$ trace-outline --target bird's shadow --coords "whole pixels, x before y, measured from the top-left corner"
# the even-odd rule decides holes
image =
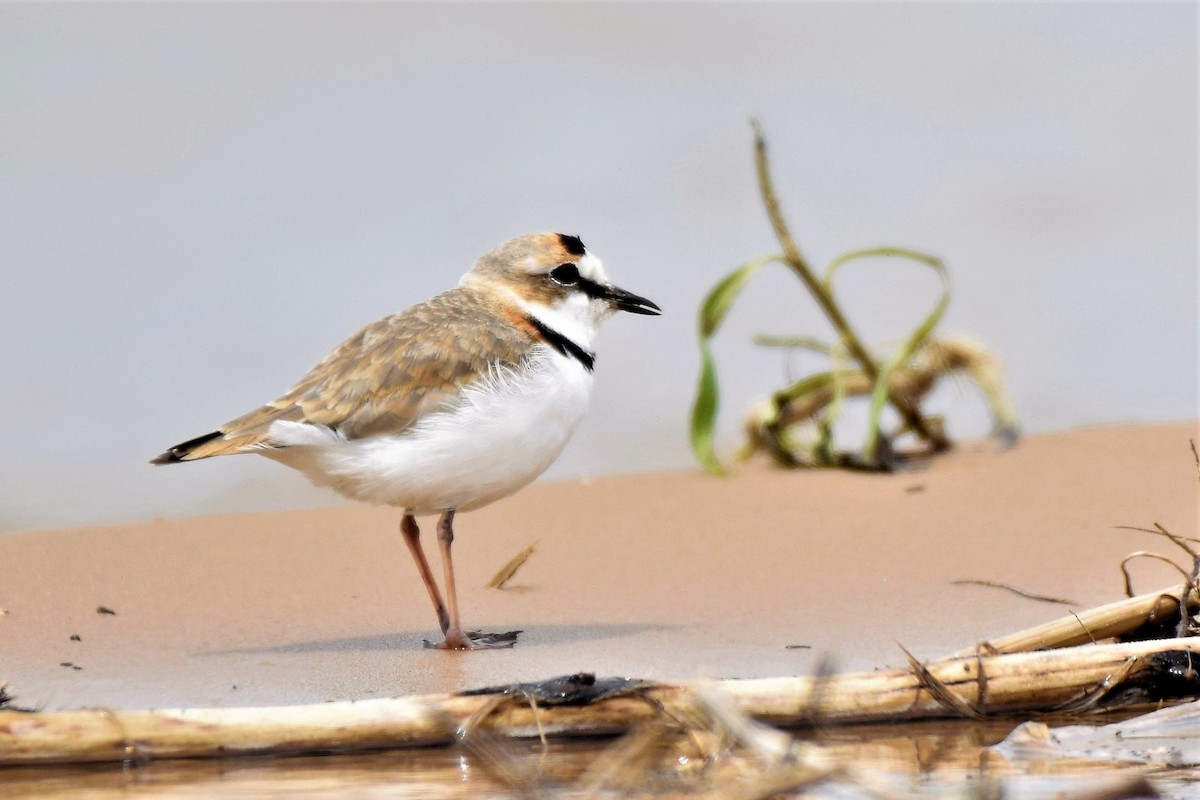
[[[421,647],[422,641],[440,639],[435,629],[349,637],[317,639],[273,645],[202,651],[194,655],[201,656],[252,655],[289,653],[406,651]],[[539,625],[525,629],[516,646],[522,650],[536,647],[555,646],[584,641],[625,637],[670,630],[679,626],[639,623],[604,624],[594,623],[577,625],[563,624]]]

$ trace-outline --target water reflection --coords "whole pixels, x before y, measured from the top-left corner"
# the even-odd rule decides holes
[[[493,740],[486,748],[437,748],[351,755],[212,761],[163,761],[143,765],[58,768],[16,768],[0,771],[0,796],[39,798],[87,797],[96,800],[134,795],[140,798],[199,797],[257,798],[283,796],[319,799],[348,798],[579,796],[581,777],[601,756],[610,755],[623,740],[600,738],[554,742],[544,750],[538,741]],[[810,785],[783,789],[781,796],[842,798],[875,797],[880,790],[916,797],[1019,797],[1023,799],[1091,797],[1096,789],[1145,776],[1164,798],[1194,797],[1200,789],[1200,770],[1148,770],[1143,766],[1081,760],[1044,760],[1013,765],[989,748],[1010,733],[1013,722],[928,722],[914,725],[859,726],[810,732],[802,738],[821,747],[837,768],[832,777]],[[643,757],[638,765],[657,764],[658,773],[615,775],[597,788],[600,796],[660,797],[701,792],[714,787],[709,778],[730,765],[692,758],[662,746],[649,762]]]

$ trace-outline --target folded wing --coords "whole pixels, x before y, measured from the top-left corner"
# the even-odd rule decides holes
[[[536,340],[536,331],[521,320],[510,319],[500,306],[478,291],[460,287],[411,308],[368,325],[334,350],[282,397],[225,424],[220,429],[172,447],[150,463],[165,464],[261,450],[281,446],[270,438],[271,423],[282,421],[320,426],[348,439],[401,434],[423,416],[453,404],[464,386],[487,375],[490,370],[516,366]]]

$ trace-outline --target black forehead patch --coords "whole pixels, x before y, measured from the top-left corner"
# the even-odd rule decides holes
[[[577,236],[560,233],[558,235],[560,243],[567,253],[577,256],[581,256],[586,254],[586,249],[581,239]]]

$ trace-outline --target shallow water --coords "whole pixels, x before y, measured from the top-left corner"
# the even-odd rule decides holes
[[[55,768],[13,768],[0,771],[0,797],[62,798],[191,797],[256,798],[284,796],[309,798],[526,797],[611,796],[615,797],[754,796],[755,769],[728,754],[706,760],[696,757],[694,742],[660,746],[649,758],[614,760],[612,756],[628,739],[557,740],[544,749],[538,741],[486,739],[481,746],[410,750],[351,755],[197,761],[175,760],[145,764]],[[881,789],[913,797],[1023,798],[1090,798],[1099,789],[1133,781],[1142,774],[1164,798],[1186,798],[1200,795],[1200,770],[1159,768],[1109,762],[1055,759],[1011,764],[989,748],[1011,732],[1013,721],[980,723],[947,722],[851,727],[807,733],[801,738],[818,745],[836,768],[830,777],[782,791],[783,796],[826,798],[874,797]],[[592,769],[599,758],[616,767],[600,780]]]

